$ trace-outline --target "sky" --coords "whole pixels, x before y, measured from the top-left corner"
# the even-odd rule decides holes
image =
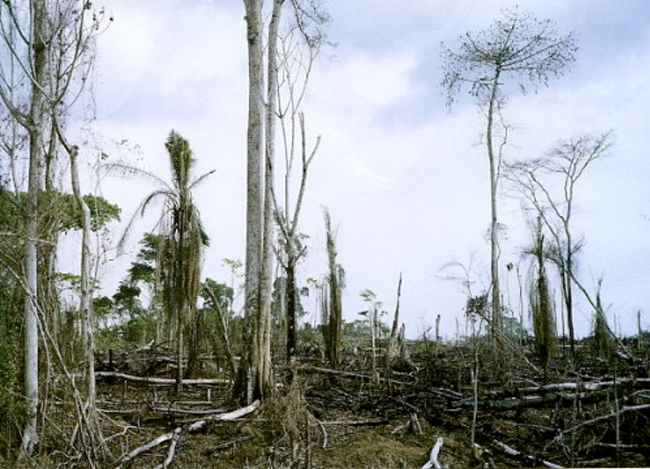
[[[442,336],[450,339],[464,329],[466,292],[460,282],[447,278],[463,274],[453,263],[467,268],[476,294],[489,285],[489,185],[487,159],[481,142],[483,119],[471,98],[464,95],[449,109],[442,91],[441,43],[454,48],[464,32],[482,30],[517,2],[465,0],[324,0],[323,5],[332,18],[325,31],[335,47],[325,50],[314,66],[303,106],[310,142],[321,136],[321,143],[310,171],[301,220],[301,231],[308,235],[308,255],[299,268],[300,279],[318,278],[327,272],[323,207],[328,207],[337,232],[338,258],[346,272],[347,284],[343,299],[345,320],[354,320],[366,307],[358,294],[367,288],[375,293],[392,320],[399,274],[403,275],[400,315],[410,337],[430,336],[438,314]],[[231,280],[223,258],[244,260],[246,170],[247,58],[243,2],[220,0],[108,0],[103,4],[115,20],[98,39],[94,91],[96,111],[93,134],[111,161],[126,160],[166,178],[169,173],[164,143],[172,128],[188,139],[197,159],[197,174],[217,170],[194,194],[211,242],[202,274],[226,283]],[[610,323],[622,334],[635,334],[639,309],[644,328],[650,328],[650,208],[650,186],[645,179],[650,175],[650,85],[650,7],[646,0],[543,0],[519,1],[520,9],[556,22],[560,33],[574,32],[580,47],[570,73],[535,93],[510,95],[503,116],[514,129],[504,157],[509,161],[540,157],[557,142],[584,133],[613,132],[614,145],[608,157],[594,164],[579,182],[573,232],[586,238],[577,275],[592,293],[602,277],[602,296]],[[520,201],[501,191],[499,203],[501,221],[507,228],[501,243],[501,264],[514,263],[524,275],[530,263],[521,253],[531,238]],[[152,187],[139,178],[104,177],[92,187],[122,208],[125,221]],[[136,223],[124,255],[111,254],[99,273],[108,294],[125,275],[142,232],[152,229],[156,217],[150,216]],[[506,305],[518,306],[519,288],[515,273],[503,271],[502,280]],[[577,334],[589,334],[592,313],[584,301],[578,300],[576,318]],[[313,298],[303,300],[308,310],[313,309]]]

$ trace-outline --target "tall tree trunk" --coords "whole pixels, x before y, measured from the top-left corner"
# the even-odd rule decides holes
[[[261,398],[267,395],[272,389],[271,346],[271,308],[272,304],[274,253],[273,245],[274,241],[274,204],[273,200],[275,147],[275,138],[277,115],[277,41],[282,9],[284,0],[274,0],[268,34],[267,55],[267,78],[264,140],[265,144],[264,206],[263,219],[261,280],[260,281],[260,297],[259,316],[260,332],[259,336],[260,344],[260,376],[259,389]]]
[[[498,89],[500,72],[497,68],[492,84],[491,94],[488,106],[486,140],[488,154],[490,177],[490,196],[491,218],[490,226],[491,280],[492,308],[491,329],[493,338],[496,342],[497,354],[501,353],[503,348],[502,337],[503,333],[499,275],[499,245],[498,232],[499,230],[497,208],[497,199],[499,172],[499,157],[495,155],[493,137],[493,129],[494,115],[497,110]]]
[[[179,308],[176,317],[176,352],[177,368],[175,390],[177,398],[178,396],[179,398],[182,391],[183,377],[183,329],[184,324],[183,317],[185,313],[184,308]]]
[[[263,38],[262,5],[261,0],[244,0],[246,12],[248,52],[249,86],[249,98],[247,144],[247,204],[246,227],[245,308],[247,334],[249,341],[248,359],[241,363],[248,368],[239,375],[245,381],[243,390],[247,392],[246,400],[250,402],[261,393],[261,374],[264,361],[259,336],[263,332],[259,318],[261,294],[263,216],[264,183],[263,176],[263,118],[264,112],[263,93]]]
[[[24,390],[27,400],[28,417],[24,429],[21,450],[26,455],[32,455],[38,440],[37,429],[38,392],[39,388],[38,371],[39,346],[38,339],[38,248],[37,244],[38,232],[38,196],[40,189],[40,169],[43,146],[43,128],[45,111],[43,91],[45,80],[45,71],[47,47],[45,40],[46,12],[45,0],[31,0],[32,26],[32,55],[33,79],[31,89],[31,101],[28,121],[29,145],[29,165],[25,251],[25,281],[26,287],[24,344],[25,348],[24,367]]]

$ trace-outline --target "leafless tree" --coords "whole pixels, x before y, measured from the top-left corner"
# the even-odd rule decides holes
[[[573,314],[573,284],[577,285],[581,291],[587,292],[576,279],[576,257],[583,245],[582,239],[576,237],[572,227],[572,223],[577,183],[592,163],[608,155],[612,146],[611,131],[597,135],[583,134],[558,142],[545,156],[536,159],[516,162],[509,165],[505,176],[514,185],[517,194],[521,194],[542,221],[550,236],[549,242],[548,257],[557,267],[561,282],[562,295],[566,312],[571,354],[573,354],[575,337]]]
[[[315,41],[301,31],[299,24],[295,24],[284,34],[280,37],[279,57],[278,110],[283,146],[283,166],[284,172],[283,183],[280,187],[282,198],[279,202],[277,191],[272,191],[277,224],[279,228],[280,247],[277,257],[286,277],[287,355],[289,361],[294,354],[296,346],[296,313],[297,305],[296,268],[299,261],[306,253],[306,247],[303,243],[303,236],[299,230],[299,220],[305,193],[309,169],[320,145],[320,135],[316,140],[312,148],[308,149],[305,120],[304,114],[301,110],[313,64],[320,51],[323,41]],[[292,181],[296,159],[299,160],[299,178],[297,185]]]

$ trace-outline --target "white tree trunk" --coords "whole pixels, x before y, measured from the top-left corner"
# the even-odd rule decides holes
[[[37,247],[38,229],[38,194],[40,190],[40,163],[43,148],[42,133],[44,114],[44,97],[42,91],[45,80],[46,46],[44,39],[45,35],[45,0],[32,0],[31,4],[33,19],[31,44],[33,52],[33,80],[31,90],[31,99],[29,115],[29,166],[25,252],[25,284],[26,288],[24,345],[25,349],[24,368],[24,391],[27,399],[28,417],[24,430],[21,449],[24,454],[32,455],[38,440],[37,429],[37,413],[39,400],[38,359],[39,355],[37,297],[38,271],[38,251]]]
[[[285,0],[274,0],[268,34],[267,55],[267,78],[265,144],[265,156],[263,234],[262,259],[260,286],[261,296],[259,313],[260,367],[260,373],[262,397],[272,388],[271,345],[271,314],[274,262],[274,204],[273,200],[275,148],[275,138],[277,115],[277,47],[278,31],[281,20],[282,6]]]
[[[81,194],[77,164],[78,148],[66,146],[69,151],[70,161],[71,180],[73,191],[77,204],[82,212],[82,236],[81,259],[81,282],[80,309],[83,327],[83,342],[86,361],[87,383],[87,411],[89,416],[94,416],[96,393],[94,358],[94,340],[92,298],[92,288],[90,278],[90,259],[91,255],[90,242],[91,225],[90,211]]]

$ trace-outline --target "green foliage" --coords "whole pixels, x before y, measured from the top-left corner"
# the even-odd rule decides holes
[[[322,356],[324,353],[324,343],[322,333],[318,328],[314,328],[311,324],[307,323],[297,329],[297,356]]]
[[[113,296],[113,300],[116,314],[124,318],[132,317],[141,313],[142,311],[142,306],[139,297],[141,290],[140,288],[128,281],[121,281],[116,292]]]
[[[61,193],[57,191],[41,192],[41,197],[46,198],[53,207],[57,215],[58,225],[58,231],[64,232],[82,229],[83,215],[75,199],[73,194]],[[111,221],[119,221],[121,210],[118,206],[110,203],[102,197],[89,194],[85,194],[83,198],[89,208],[91,217],[91,231],[97,231],[103,228]]]
[[[488,303],[488,297],[487,292],[483,294],[474,296],[470,296],[467,300],[466,305],[466,314],[470,316],[477,316],[480,318],[484,319],[487,317]]]
[[[27,415],[24,403],[20,398],[21,394],[21,387],[22,339],[22,321],[25,295],[23,288],[5,267],[8,261],[12,264],[20,260],[20,256],[13,256],[18,259],[12,259],[10,253],[4,252],[4,245],[0,253],[2,269],[0,267],[0,428],[4,428],[0,445],[10,447],[19,436],[14,430],[18,421],[19,422]],[[0,236],[0,243],[4,244],[3,240]]]
[[[81,279],[80,275],[64,272],[57,272],[54,277],[58,291],[61,292],[67,290],[71,290],[75,292],[80,293],[81,285]],[[99,283],[96,279],[92,279],[93,283],[92,288],[97,290],[99,287]]]
[[[206,291],[210,290],[219,303],[219,306],[223,312],[230,313],[234,296],[234,290],[229,286],[223,283],[221,283],[211,278],[206,278],[201,287],[200,295],[204,302],[204,305],[213,309],[218,305],[214,305],[212,298]]]
[[[24,205],[25,197],[24,193],[17,196],[4,188],[0,187],[0,224],[8,231],[15,232],[19,232],[23,223],[22,208]]]
[[[114,302],[110,297],[104,296],[93,298],[93,310],[96,317],[100,318],[104,318],[108,316],[113,312],[114,308]]]

